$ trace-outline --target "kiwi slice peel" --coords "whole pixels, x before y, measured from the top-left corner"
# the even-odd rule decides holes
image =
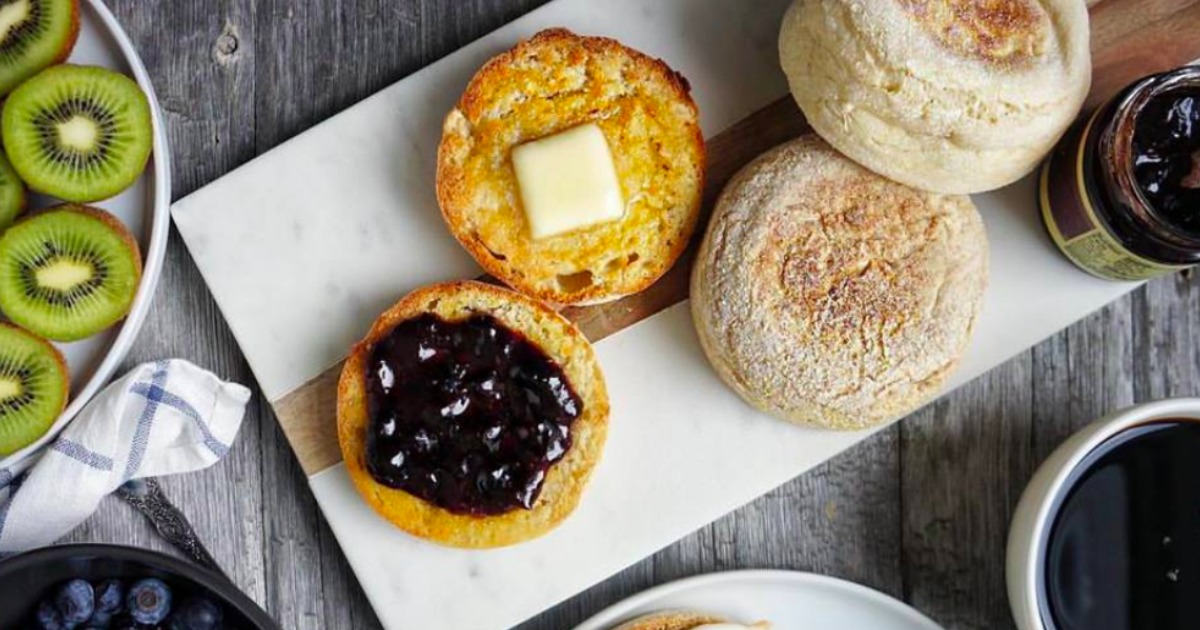
[[[0,95],[6,94],[43,69],[66,59],[76,43],[79,31],[79,0],[0,0]]]
[[[42,337],[57,341],[74,341],[94,335],[126,317],[136,296],[142,269],[140,253],[135,240],[116,218],[99,209],[73,204],[63,204],[34,214],[16,224],[0,237],[0,310],[16,324]]]
[[[100,67],[65,64],[47,69],[17,88],[5,102],[0,123],[6,153],[15,170],[31,189],[69,201],[88,202],[112,197],[132,185],[145,169],[153,145],[153,129],[148,99],[137,83],[125,75]]]
[[[34,442],[48,431],[65,408],[68,399],[69,377],[62,355],[54,346],[14,326],[0,323],[0,456],[7,456]]]

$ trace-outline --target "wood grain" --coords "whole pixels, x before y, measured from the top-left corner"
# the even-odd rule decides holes
[[[1092,42],[1094,73],[1092,91],[1085,106],[1089,108],[1096,106],[1128,84],[1141,77],[1173,68],[1193,60],[1200,56],[1196,48],[1200,26],[1200,0],[1106,0],[1092,9]]]
[[[1003,566],[1008,523],[1024,483],[1035,467],[1029,445],[1032,441],[1031,362],[1028,353],[977,379],[971,386],[924,409],[901,424],[902,447],[903,545],[906,563],[903,569],[906,599],[949,628],[1000,628],[1008,616]]]
[[[242,24],[253,12],[251,0],[233,0],[213,3],[115,2],[110,5],[135,42],[150,73],[164,109],[171,145],[193,149],[174,152],[174,191],[177,196],[190,192],[253,156],[253,78],[246,67],[253,62],[250,49],[243,50],[237,63],[222,65],[213,62],[212,49],[227,24]],[[252,597],[262,601],[266,591],[262,553],[264,517],[262,471],[256,453],[261,440],[259,429],[266,424],[260,413],[251,412],[230,455],[207,473],[163,479],[166,493],[184,504],[195,528],[230,576]],[[171,356],[186,357],[228,378],[251,384],[254,380],[224,321],[177,234],[173,231],[158,295],[139,338],[118,373],[141,362]],[[116,542],[163,549],[163,544],[137,514],[114,498],[104,503],[98,515],[68,539]],[[172,24],[175,31],[163,31],[162,24]],[[246,98],[226,98],[233,93]],[[250,37],[253,29],[242,29]]]
[[[1182,274],[1159,279],[916,415],[520,627],[524,630],[566,630],[605,606],[654,584],[713,570],[775,566],[840,575],[909,599],[951,630],[1013,628],[1002,598],[1003,557],[998,550],[1008,511],[1031,469],[1071,431],[1111,408],[1164,395],[1200,395],[1200,279]],[[168,116],[177,199],[289,137],[535,7],[540,0],[108,0],[144,57]],[[233,580],[289,629],[370,630],[380,628],[321,517],[268,405],[252,405],[233,454],[211,471],[166,480],[167,491],[191,518]],[[186,357],[227,377],[251,384],[252,377],[211,297],[175,234],[156,304],[127,364],[168,356]],[[1124,67],[1123,59],[1157,57],[1160,48],[1175,46],[1145,28],[1172,11],[1184,15],[1170,33],[1192,23],[1195,2],[1172,0],[1104,0],[1097,9],[1121,16],[1098,19],[1097,38],[1136,38],[1098,66]],[[113,498],[68,540],[107,541],[163,549],[164,545],[134,512]],[[1097,94],[1111,92],[1123,84],[1096,82]]]
[[[296,458],[306,475],[312,476],[342,461],[342,457],[337,432],[337,389],[343,363],[339,362],[299,388],[276,401],[273,405],[281,428],[290,444]]]
[[[567,308],[560,312],[576,323],[591,342],[596,342],[686,299],[691,266],[699,240],[718,196],[727,181],[744,165],[765,150],[808,131],[808,127],[793,101],[789,98],[779,100],[710,139],[707,144],[708,161],[701,217],[696,236],[680,259],[665,276],[644,292],[605,305]],[[338,363],[273,403],[280,423],[304,471],[311,476],[340,462],[342,458],[336,431],[337,385],[343,365]]]
[[[607,304],[563,309],[562,313],[577,324],[593,343],[687,299],[690,272],[696,249],[717,199],[726,182],[744,165],[773,146],[811,130],[790,97],[785,97],[752,114],[708,141],[706,179],[699,227],[687,251],[666,275],[644,292]],[[1176,66],[1200,56],[1200,38],[1180,37],[1171,39],[1169,44],[1156,47],[1153,60],[1132,53],[1146,48],[1142,44],[1131,50],[1131,45],[1149,34],[1159,36],[1195,19],[1200,33],[1200,4],[1167,0],[1148,6],[1126,0],[1109,0],[1094,9],[1093,30],[1094,80],[1089,102],[1098,103],[1110,98],[1136,76]],[[342,461],[336,433],[336,385],[342,368],[339,363],[273,403],[282,426],[306,474],[313,475]]]
[[[565,308],[562,313],[577,324],[589,339],[595,342],[654,315],[686,299],[688,294],[690,274],[695,255],[718,197],[725,185],[743,166],[768,149],[812,130],[793,101],[790,97],[779,100],[758,111],[706,141],[707,160],[701,213],[696,232],[685,252],[671,269],[658,281],[645,291],[613,302],[593,306]]]

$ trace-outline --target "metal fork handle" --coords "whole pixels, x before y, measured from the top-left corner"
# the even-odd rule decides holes
[[[118,489],[116,494],[144,515],[162,537],[173,546],[196,563],[228,579],[228,575],[221,568],[201,541],[185,515],[165,496],[157,479],[153,478],[145,478],[127,483]]]

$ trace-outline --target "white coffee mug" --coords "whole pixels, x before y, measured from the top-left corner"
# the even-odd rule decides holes
[[[1020,630],[1050,630],[1043,621],[1047,614],[1039,596],[1044,578],[1046,551],[1055,505],[1065,491],[1067,482],[1086,457],[1099,446],[1113,437],[1131,428],[1154,421],[1180,418],[1200,420],[1200,398],[1177,398],[1142,404],[1110,413],[1077,432],[1056,449],[1037,471],[1026,488],[1016,509],[1009,532],[1006,567],[1008,595],[1015,621]]]

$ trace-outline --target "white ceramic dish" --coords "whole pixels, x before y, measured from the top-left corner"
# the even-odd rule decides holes
[[[1041,601],[1044,559],[1053,512],[1067,482],[1085,457],[1107,440],[1126,430],[1145,423],[1170,418],[1193,418],[1200,421],[1200,398],[1180,398],[1147,403],[1112,412],[1082,429],[1057,448],[1037,471],[1026,488],[1015,512],[1009,534],[1006,565],[1008,594],[1015,621],[1020,630],[1046,630]]]
[[[144,259],[144,270],[140,288],[130,315],[124,322],[103,333],[79,342],[58,345],[69,364],[72,382],[70,403],[49,432],[38,441],[0,461],[0,468],[10,468],[38,451],[64,428],[109,379],[130,348],[146,317],[162,268],[169,232],[170,177],[169,151],[164,122],[149,76],[130,40],[107,7],[99,0],[81,0],[81,28],[78,42],[68,61],[72,63],[104,66],[133,77],[147,94],[151,107],[154,129],[153,153],[147,169],[135,184],[116,197],[92,204],[114,214],[124,222],[138,240]],[[30,199],[30,208],[44,207],[57,202],[53,199],[35,196]]]
[[[685,609],[710,612],[744,624],[764,620],[771,622],[773,630],[940,630],[940,626],[907,605],[877,591],[843,580],[807,573],[772,570],[752,570],[711,574],[688,578],[653,588],[609,607],[578,626],[575,630],[609,630],[628,620],[662,610]]]

